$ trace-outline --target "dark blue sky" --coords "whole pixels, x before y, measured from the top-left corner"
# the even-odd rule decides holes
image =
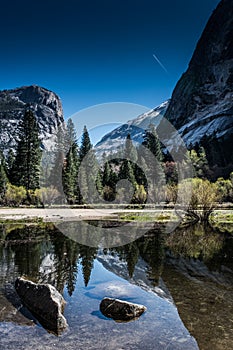
[[[56,0],[19,1],[1,2],[0,24],[1,40],[0,69],[0,89],[12,88],[32,84],[37,84],[54,91],[61,97],[66,117],[83,108],[99,103],[117,101],[141,104],[150,107],[154,107],[170,97],[175,84],[181,75],[186,69],[198,39],[209,17],[219,1],[215,0],[122,0],[85,0]],[[167,70],[167,73],[154,58],[153,53],[157,56]]]

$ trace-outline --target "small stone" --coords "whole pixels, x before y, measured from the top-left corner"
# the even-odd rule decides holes
[[[137,318],[141,316],[147,309],[145,306],[128,302],[122,300],[110,298],[105,298],[101,301],[100,306],[100,310],[105,317],[111,318],[117,321],[129,321]]]

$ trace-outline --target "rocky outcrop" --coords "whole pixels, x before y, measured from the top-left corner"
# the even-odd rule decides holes
[[[1,132],[0,137],[0,148],[6,152],[11,148],[15,147],[17,136],[17,126],[25,111],[25,108],[29,107],[34,113],[38,122],[40,130],[40,137],[45,148],[49,148],[53,139],[53,135],[55,135],[59,125],[63,125],[64,122],[62,106],[60,99],[55,93],[39,86],[34,85],[32,86],[26,86],[10,90],[6,90],[0,91],[0,128]]]
[[[131,303],[117,299],[108,298],[104,298],[101,302],[100,306],[100,310],[105,317],[111,318],[117,321],[129,321],[139,317],[148,309],[145,306]]]
[[[49,331],[59,334],[66,329],[67,325],[66,319],[63,315],[65,305],[65,301],[61,294],[52,286],[48,284],[37,284],[23,278],[19,277],[15,282],[15,288],[17,292],[23,303],[36,318],[41,324],[41,325]]]
[[[229,162],[233,163],[233,156],[231,144],[233,133],[233,0],[222,0],[210,18],[197,45],[187,70],[178,82],[173,92],[170,104],[165,114],[165,116],[179,131],[188,146],[201,142],[206,147],[210,162],[222,166],[227,166]]]

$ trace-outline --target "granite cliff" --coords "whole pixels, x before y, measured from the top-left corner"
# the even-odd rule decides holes
[[[40,130],[40,137],[44,148],[49,148],[53,139],[53,135],[55,135],[59,125],[63,125],[64,122],[62,106],[60,99],[55,93],[39,86],[34,85],[32,86],[26,86],[9,90],[0,91],[0,146],[4,153],[10,149],[15,147],[17,136],[17,126],[25,111],[25,108],[29,107],[34,113],[37,119]]]

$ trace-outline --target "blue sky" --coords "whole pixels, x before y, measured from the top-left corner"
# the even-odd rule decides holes
[[[122,1],[110,0],[68,0],[64,1],[46,0],[35,1],[24,0],[5,2],[1,4],[0,24],[1,36],[0,74],[0,89],[7,89],[25,85],[38,84],[55,92],[62,98],[65,118],[84,108],[100,103],[117,102],[135,103],[152,108],[169,98],[178,79],[186,69],[198,39],[209,17],[219,1],[215,0],[126,0]],[[160,60],[165,70],[153,56],[154,54]]]

